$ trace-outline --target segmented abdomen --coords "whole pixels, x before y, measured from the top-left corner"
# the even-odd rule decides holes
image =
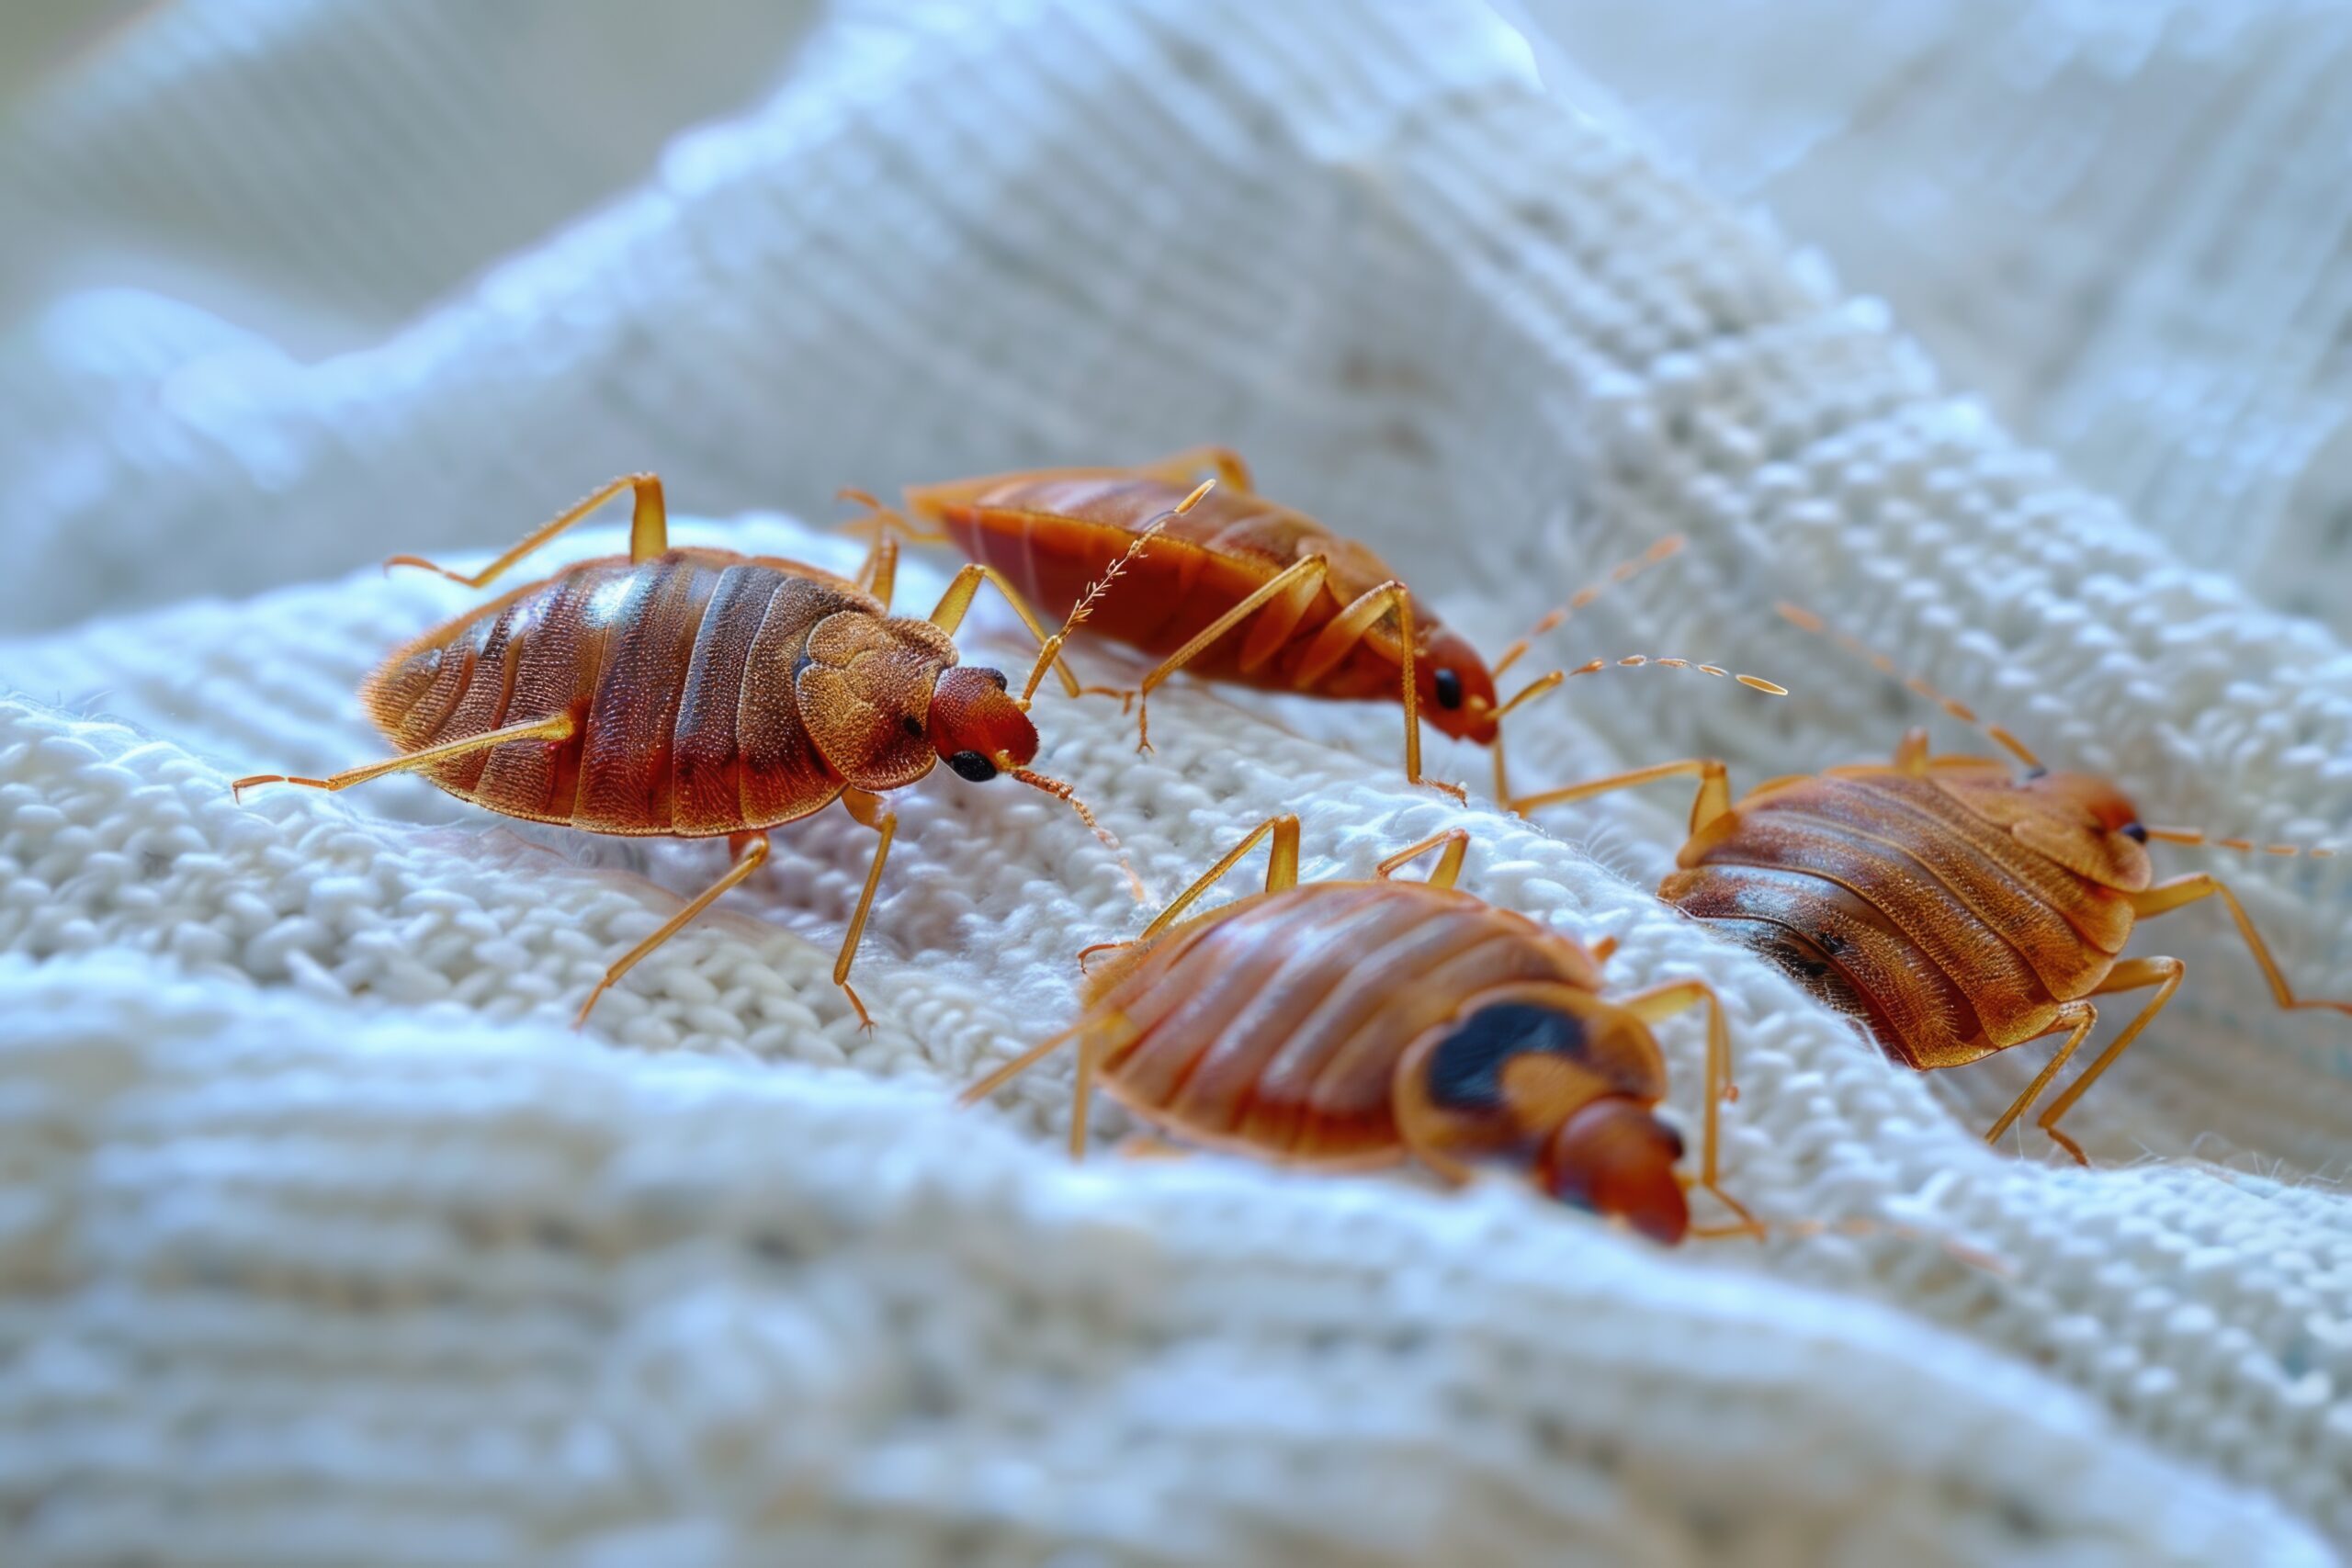
[[[1097,1016],[1114,1011],[1135,1033],[1102,1061],[1105,1089],[1149,1120],[1203,1141],[1244,1143],[1260,1151],[1315,1163],[1371,1163],[1403,1153],[1391,1103],[1395,1066],[1407,1046],[1489,987],[1539,979],[1592,989],[1599,975],[1582,949],[1518,916],[1461,893],[1408,883],[1326,883],[1258,896],[1165,940],[1091,1000]]]
[[[503,814],[609,833],[706,836],[774,826],[822,807],[842,785],[809,742],[792,682],[810,628],[837,610],[879,611],[876,602],[775,562],[707,550],[676,550],[640,564],[615,558],[586,562],[481,607],[392,655],[362,693],[378,725],[404,752],[569,710],[578,723],[569,739],[512,741],[426,770],[440,787]]]
[[[2087,995],[2109,971],[2132,923],[2129,902],[2018,843],[2006,829],[1977,816],[1928,779],[1891,773],[1804,779],[1742,800],[1730,819],[1696,836],[1660,888],[1660,897],[1775,961],[1826,1001],[1866,1021],[1889,1053],[1920,1069],[1961,1065],[2043,1032],[2062,1002]]]
[[[1256,616],[1186,665],[1196,675],[1279,690],[1299,690],[1295,674],[1315,636],[1348,602],[1393,576],[1376,556],[1302,514],[1243,493],[1216,491],[1163,526],[1141,555],[1129,561],[1087,618],[1086,630],[1125,641],[1158,658],[1170,655],[1278,572],[1311,554],[1329,558],[1330,575],[1279,650],[1246,672],[1242,667]],[[1156,479],[1120,477],[1012,480],[939,511],[939,519],[966,555],[1001,570],[1047,618],[1059,620],[1128,548],[1137,532],[1184,499],[1188,490]],[[1389,696],[1397,690],[1399,654],[1389,627],[1377,627],[1310,688],[1317,694],[1343,698]],[[1416,602],[1415,615],[1422,631],[1435,630],[1436,621]]]

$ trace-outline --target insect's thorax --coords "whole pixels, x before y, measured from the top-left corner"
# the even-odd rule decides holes
[[[839,578],[787,561],[687,548],[639,563],[616,557],[582,563],[461,615],[393,654],[362,691],[376,723],[404,751],[568,711],[578,726],[569,739],[514,741],[436,766],[426,774],[448,792],[505,815],[616,834],[717,835],[772,826],[816,811],[840,793],[843,782],[812,740],[795,686],[812,630],[833,615],[881,615],[882,606]]]

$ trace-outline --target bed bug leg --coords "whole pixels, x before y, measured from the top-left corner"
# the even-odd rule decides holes
[[[2167,956],[2121,960],[2111,971],[2094,994],[2113,994],[2155,986],[2155,995],[2067,1089],[2037,1118],[2037,1123],[2082,1164],[2089,1163],[2078,1145],[2054,1125],[2169,1002],[2182,981],[2186,967],[2180,960]],[[2049,1075],[2047,1071],[2025,1098],[2027,1103]]]
[[[866,515],[847,521],[843,528],[871,530],[870,548],[854,581],[887,606],[891,604],[900,538],[923,544],[946,542],[950,536],[943,530],[927,531],[917,528],[900,513],[883,504],[876,496],[860,490],[846,488],[836,491],[836,498],[865,506]]]
[[[608,968],[580,1008],[572,1027],[582,1028],[593,1008],[604,994],[634,966],[682,930],[721,896],[748,878],[768,857],[768,841],[764,834],[758,834],[743,848],[729,869],[717,881]]]
[[[635,490],[635,500],[629,559],[639,563],[662,555],[667,548],[665,507],[661,479],[650,471],[625,475],[611,481],[526,536],[476,574],[467,575],[452,571],[417,556],[396,555],[383,562],[386,571],[398,565],[420,568],[475,590],[484,587],[517,562],[575,525],[624,489]]]
[[[1262,607],[1281,600],[1280,608],[1269,611],[1266,623],[1254,629],[1243,660],[1246,666],[1249,652],[1262,645],[1268,657],[1279,648],[1322,585],[1329,570],[1326,558],[1318,554],[1304,558],[1266,581],[1205,627],[1145,677],[1137,690],[1138,750],[1149,751],[1147,701],[1154,689]]]
[[[1382,620],[1392,614],[1397,622],[1401,678],[1401,697],[1405,718],[1405,768],[1408,783],[1431,786],[1461,801],[1466,801],[1466,791],[1455,784],[1423,778],[1420,769],[1419,718],[1416,668],[1416,631],[1410,596],[1402,582],[1393,579],[1362,593],[1320,630],[1301,661],[1294,680],[1300,688],[1307,688],[1341,660]]]
[[[1739,1217],[1737,1224],[1693,1227],[1689,1235],[1702,1238],[1750,1234],[1760,1242],[1766,1237],[1766,1228],[1747,1207],[1720,1187],[1720,1106],[1738,1094],[1732,1075],[1729,1033],[1720,997],[1707,983],[1694,979],[1669,983],[1623,998],[1621,1005],[1645,1021],[1654,1023],[1703,1003],[1707,1010],[1707,1042],[1700,1169],[1696,1184]]]
[[[1120,1046],[1128,1031],[1127,1020],[1118,1013],[1086,1019],[1014,1056],[969,1087],[957,1098],[959,1106],[968,1107],[978,1102],[1071,1041],[1079,1043],[1079,1061],[1074,1077],[1069,1143],[1072,1160],[1082,1160],[1092,1078],[1104,1054]]]
[[[1283,891],[1297,885],[1301,824],[1295,816],[1286,814],[1262,821],[1221,859],[1160,911],[1137,939],[1091,944],[1080,950],[1077,959],[1082,974],[1086,971],[1088,959],[1094,953],[1123,949],[1152,939],[1174,924],[1197,899],[1243,859],[1255,843],[1272,834],[1264,889],[1269,892]]]
[[[2352,1001],[2298,998],[2237,897],[2223,884],[2206,873],[2194,873],[2160,883],[2131,897],[2139,919],[2151,918],[2211,896],[2222,899],[2253,958],[2263,973],[2278,1006],[2284,1010],[2324,1009],[2352,1014]]]
[[[965,1089],[958,1097],[958,1105],[968,1107],[985,1099],[1084,1032],[1089,1026],[1086,1021],[1081,1021],[1030,1047],[1000,1066]]]
[[[854,581],[887,608],[892,603],[899,554],[899,541],[886,533],[877,533],[868,555]]]
[[[2044,1036],[2066,1031],[2066,1036],[2041,1070],[1986,1132],[1985,1142],[1996,1145],[2018,1116],[2028,1109],[2059,1073],[2096,1025],[2098,1014],[2095,1004],[2078,1000],[2060,1007]],[[2056,1116],[2046,1112],[2040,1122],[2045,1131],[2080,1164],[2088,1165],[2087,1156],[2073,1140],[2052,1125]],[[2098,1064],[2103,1067],[2114,1054],[2112,1049]],[[2127,1042],[2133,1030],[2119,1040],[2117,1048]],[[2145,1022],[2145,1013],[2138,1022]]]
[[[833,978],[855,1009],[862,1030],[871,1031],[874,1023],[848,977],[868,919],[895,832],[898,819],[879,796],[853,788],[844,790],[842,798],[844,808],[860,823],[877,831],[879,837],[862,892],[833,969]]]
[[[1039,642],[1041,649],[1050,649],[1050,665],[1059,677],[1067,694],[1075,699],[1080,693],[1080,685],[1060,655],[1058,645],[1015,588],[991,567],[975,561],[961,568],[928,618],[934,626],[952,635],[960,626],[983,582],[993,585]]]
[[[1520,816],[1548,806],[1591,797],[1678,775],[1695,774],[1701,779],[1691,813],[1689,831],[1693,835],[1732,809],[1726,766],[1720,759],[1689,759],[1651,766],[1504,802]]]
[[[1285,814],[1263,820],[1212,867],[1168,905],[1148,926],[1137,941],[1148,941],[1170,928],[1204,893],[1237,864],[1261,840],[1272,836],[1264,890],[1270,892],[1283,891],[1297,886],[1301,826],[1297,816]]]
[[[1442,845],[1443,851],[1436,866],[1426,879],[1426,886],[1441,888],[1453,888],[1461,871],[1471,839],[1467,830],[1457,829],[1434,835],[1391,855],[1378,863],[1375,872],[1378,880],[1392,880],[1395,873],[1423,854]]]
[[[232,795],[241,798],[242,789],[275,782],[334,792],[397,772],[422,770],[438,763],[506,743],[534,739],[560,740],[572,735],[575,720],[568,711],[537,720],[524,721],[495,730],[428,747],[386,761],[354,768],[322,778],[269,774],[246,776],[232,783]]]

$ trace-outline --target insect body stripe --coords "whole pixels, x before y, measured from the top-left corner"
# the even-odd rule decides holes
[[[1915,1066],[1949,1065],[1984,1053],[1967,1048],[1981,1033],[1979,1021],[1967,998],[1934,963],[1866,901],[1834,882],[1810,873],[1734,865],[1710,865],[1669,876],[1660,896],[1702,919],[1724,915],[1772,921],[1810,941],[1831,959],[1850,987],[1885,1012],[1896,1039],[1887,1042]]]
[[[747,665],[754,641],[784,579],[771,569],[738,564],[726,568],[704,609],[674,723],[672,761],[672,827],[686,833],[711,833],[737,829],[745,821],[739,723]]]
[[[1873,792],[1894,796],[1916,812],[1935,820],[1992,860],[2019,887],[2056,910],[2090,945],[2109,955],[2120,953],[2130,935],[2134,918],[2129,901],[2089,882],[2018,841],[2012,833],[1975,814],[1932,782],[1877,773],[1861,780]]]
[[[1283,904],[1289,917],[1278,923],[1266,920],[1263,905],[1254,905],[1211,927],[1184,954],[1181,976],[1171,965],[1168,982],[1177,987],[1177,1002],[1153,1028],[1154,1063],[1136,1062],[1136,1071],[1148,1072],[1153,1100],[1178,1114],[1219,1132],[1228,1131],[1256,1091],[1268,1057],[1287,1031],[1269,1027],[1268,1004],[1296,999],[1304,977],[1293,959],[1301,947],[1318,954],[1339,946],[1360,953],[1382,913],[1363,901],[1330,898]]]
[[[674,553],[638,565],[628,582],[627,592],[606,630],[607,651],[583,740],[580,794],[572,818],[577,826],[593,830],[665,831],[671,823],[671,748],[673,726],[700,623],[718,575],[691,557]]]
[[[1771,819],[1788,818],[1876,848],[1880,853],[1902,856],[1965,908],[1978,922],[2027,961],[2043,989],[2059,998],[2085,995],[2104,976],[2110,956],[2088,945],[2063,914],[1972,842],[1932,817],[1911,811],[1896,795],[1859,788],[1857,781],[1821,780],[1816,786],[1796,790],[1756,816]]]
[[[2022,954],[2007,942],[1999,927],[1981,917],[1915,859],[1894,846],[1807,820],[1792,812],[1763,812],[1705,857],[1705,863],[1749,866],[1806,874],[1834,885],[1864,903],[1894,930],[1964,998],[1989,1036],[2003,1043],[2030,1037],[2046,1028],[2057,1004]]]

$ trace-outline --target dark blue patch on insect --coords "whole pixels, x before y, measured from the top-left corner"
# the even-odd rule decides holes
[[[1582,1055],[1586,1037],[1582,1021],[1570,1014],[1529,1003],[1509,1002],[1489,1006],[1474,1014],[1441,1043],[1429,1063],[1427,1089],[1431,1101],[1442,1108],[1464,1111],[1495,1109],[1500,1105],[1500,1068],[1505,1061],[1522,1053],[1539,1052],[1573,1056]]]

